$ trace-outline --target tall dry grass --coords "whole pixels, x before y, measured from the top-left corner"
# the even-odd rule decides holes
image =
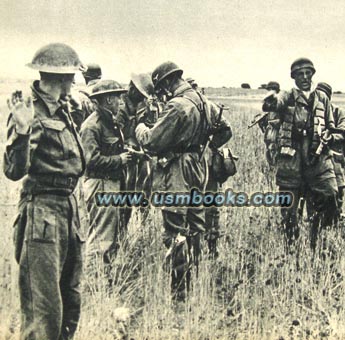
[[[302,223],[300,240],[293,254],[287,254],[284,248],[278,208],[245,208],[221,208],[221,229],[225,234],[219,241],[219,257],[215,260],[209,259],[206,252],[206,243],[198,275],[194,274],[189,298],[186,303],[172,301],[170,290],[170,276],[164,270],[165,249],[161,241],[162,221],[159,209],[152,209],[144,223],[140,212],[134,209],[127,237],[113,265],[113,278],[115,283],[110,291],[104,278],[94,279],[92,273],[86,272],[83,284],[83,298],[82,315],[75,339],[114,339],[128,336],[128,339],[198,339],[202,340],[221,339],[345,339],[345,328],[343,324],[345,317],[345,301],[343,276],[345,265],[343,252],[344,241],[339,230],[323,232],[326,246],[317,249],[315,255],[310,251],[307,225]],[[223,185],[223,189],[231,188],[235,191],[255,192],[276,189],[264,157],[264,146],[262,134],[257,127],[247,130],[247,125],[260,108],[260,101],[234,101],[222,98],[223,103],[230,106],[231,112],[226,114],[233,128],[234,136],[230,144],[234,152],[240,156],[237,175]],[[11,221],[15,213],[16,187],[1,175],[0,183],[5,205],[1,206],[2,234],[0,241],[0,339],[17,339],[19,330],[19,305],[17,289],[17,267],[13,259],[12,234]],[[6,124],[2,113],[1,124]]]

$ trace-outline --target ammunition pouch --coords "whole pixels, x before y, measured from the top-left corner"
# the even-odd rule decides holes
[[[214,149],[212,155],[211,172],[216,181],[222,184],[230,177],[235,175],[237,171],[235,160],[237,160],[232,154],[230,148],[223,148],[222,150]]]

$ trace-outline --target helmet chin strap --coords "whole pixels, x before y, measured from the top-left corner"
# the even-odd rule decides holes
[[[167,98],[170,99],[172,96],[172,92],[170,91],[166,88],[162,88],[162,93],[164,96],[165,94]]]
[[[160,92],[163,92],[163,95],[166,95],[167,99],[169,99],[173,97],[172,85],[176,82],[177,77],[178,78],[175,74],[174,77],[168,82],[168,86],[167,87],[163,86],[161,88],[162,91]]]

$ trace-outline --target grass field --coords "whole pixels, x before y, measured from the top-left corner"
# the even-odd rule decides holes
[[[85,277],[83,288],[83,304],[81,322],[75,339],[120,339],[123,334],[127,334],[129,339],[182,339],[186,340],[237,339],[345,339],[345,284],[343,278],[345,263],[343,252],[345,243],[338,230],[327,231],[327,241],[333,250],[332,258],[318,249],[314,256],[309,249],[307,224],[303,225],[298,249],[299,255],[287,255],[284,250],[282,234],[279,224],[279,210],[275,208],[221,208],[221,228],[226,235],[220,239],[219,248],[220,256],[215,260],[210,260],[205,255],[200,265],[198,278],[193,280],[190,297],[187,303],[176,303],[171,300],[169,277],[163,269],[165,250],[161,239],[162,223],[159,209],[150,210],[146,223],[142,224],[140,212],[135,211],[130,223],[126,249],[119,252],[115,265],[117,282],[111,295],[107,294],[102,282],[91,282]],[[213,98],[217,102],[221,102],[230,107],[230,111],[225,113],[232,126],[234,135],[229,144],[240,159],[238,163],[238,173],[223,185],[223,189],[231,188],[237,192],[271,191],[276,189],[265,159],[263,137],[257,126],[248,130],[247,125],[260,110],[260,101],[266,93],[261,92],[251,96]],[[17,339],[19,335],[19,301],[17,289],[17,266],[13,258],[12,233],[12,222],[15,215],[19,184],[10,182],[0,173],[0,185],[2,196],[0,215],[2,223],[2,234],[0,240],[0,339]],[[10,91],[17,88],[17,83],[0,83],[0,123],[3,127],[0,139],[0,151],[4,150],[7,113],[4,100]],[[343,102],[342,96],[335,101]],[[127,319],[127,308],[130,315]]]

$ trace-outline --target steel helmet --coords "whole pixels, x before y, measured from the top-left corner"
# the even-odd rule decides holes
[[[88,97],[93,98],[94,98],[98,96],[98,95],[115,93],[117,94],[121,94],[127,92],[127,90],[122,87],[119,83],[113,80],[101,80],[93,87],[92,92],[92,94]]]
[[[134,85],[137,89],[144,97],[148,98],[149,96],[154,94],[154,90],[153,85],[151,78],[151,75],[148,73],[142,73],[140,74],[132,74],[131,76],[131,80]]]
[[[319,82],[317,85],[316,90],[318,90],[322,91],[327,95],[329,99],[332,97],[332,87],[328,84],[324,82]]]
[[[275,81],[271,81],[267,84],[266,89],[269,90],[274,90],[278,92],[280,91],[280,86],[278,82]]]
[[[75,74],[78,70],[82,70],[85,68],[82,64],[76,51],[69,46],[65,44],[61,43],[53,43],[45,46],[39,49],[34,56],[31,63],[28,63],[26,66],[39,71],[48,73],[69,74]]]
[[[291,78],[294,78],[295,72],[303,68],[308,68],[312,70],[313,74],[316,72],[316,71],[313,64],[311,60],[307,58],[299,58],[292,63],[291,68]]]
[[[168,76],[174,73],[178,73],[180,77],[183,74],[183,70],[178,67],[175,63],[168,61],[161,64],[153,71],[152,76],[152,81],[154,85],[154,89],[158,89],[157,88],[161,81],[165,79]]]
[[[82,72],[84,78],[95,79],[101,79],[102,75],[102,71],[100,65],[95,63],[90,63],[86,65],[87,69]]]

